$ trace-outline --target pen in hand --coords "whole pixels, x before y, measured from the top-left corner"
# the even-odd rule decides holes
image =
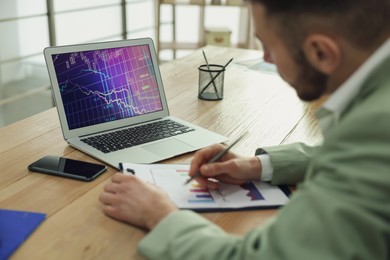
[[[221,159],[228,151],[244,137],[247,133],[248,132],[245,132],[239,137],[231,144],[226,148],[220,152],[215,155],[208,163],[213,163]],[[188,184],[190,182],[201,175],[200,171],[198,171],[185,182],[184,185]]]

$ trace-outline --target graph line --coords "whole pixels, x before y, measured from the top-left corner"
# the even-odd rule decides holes
[[[58,54],[52,56],[57,77],[59,88],[64,106],[69,128],[72,129],[126,118],[140,115],[162,110],[162,103],[148,45],[137,46],[78,52]]]

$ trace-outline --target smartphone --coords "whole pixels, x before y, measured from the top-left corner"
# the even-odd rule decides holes
[[[107,167],[104,165],[76,160],[63,157],[53,156],[46,156],[29,165],[28,168],[31,171],[64,177],[85,181],[90,181],[94,179],[107,170]]]

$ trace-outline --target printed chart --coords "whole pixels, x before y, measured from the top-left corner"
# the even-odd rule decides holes
[[[240,185],[221,184],[219,190],[209,190],[202,188],[195,180],[184,186],[184,184],[188,178],[189,165],[177,165],[159,164],[143,165],[126,163],[123,167],[134,169],[135,175],[164,189],[172,200],[179,208],[186,209],[200,209],[204,210],[211,209],[228,209],[252,207],[258,207],[281,206],[288,202],[288,196],[277,186],[272,186],[267,183],[259,182],[250,182]]]
[[[192,206],[196,207],[204,205],[210,206],[211,205],[215,205],[215,202],[211,194],[208,190],[200,188],[196,182],[193,182],[188,185],[183,185],[188,178],[188,169],[184,169],[166,168],[167,169],[159,168],[152,168],[150,172],[153,179],[153,183],[162,188],[167,192],[171,199],[179,205],[185,205]]]

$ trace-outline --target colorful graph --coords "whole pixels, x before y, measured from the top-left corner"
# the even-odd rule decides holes
[[[221,200],[227,203],[241,203],[246,202],[250,203],[252,202],[265,200],[265,198],[258,189],[252,182],[249,182],[238,186],[229,184],[220,185],[219,190],[215,191],[214,197],[218,200]]]
[[[240,187],[247,191],[246,196],[250,198],[251,201],[260,200],[264,200],[264,198],[262,194],[260,192],[255,186],[252,182],[247,182],[247,183],[240,185]]]
[[[190,208],[195,207],[213,207],[224,204],[234,205],[234,203],[252,205],[252,203],[258,203],[265,200],[265,196],[261,193],[254,183],[250,182],[240,185],[224,184],[220,184],[220,188],[216,190],[209,190],[204,188],[194,181],[188,185],[184,185],[185,181],[189,178],[188,169],[169,168],[159,169],[153,169],[151,171],[151,175],[154,183],[166,190],[172,199],[179,205],[186,205]]]
[[[154,70],[151,60],[151,54],[148,45],[137,46],[68,53],[53,55],[53,61],[68,123],[69,129],[73,129],[135,116],[162,110],[162,105]]]
[[[188,170],[180,169],[154,169],[151,171],[151,175],[155,184],[169,191],[172,196],[171,197],[179,200],[187,204],[211,204],[215,203],[215,202],[210,192],[206,189],[202,188],[195,182],[194,182],[189,185],[184,185],[184,183],[189,177]]]
[[[192,195],[188,200],[189,203],[215,203],[215,202],[212,196],[208,190],[200,187],[197,183],[192,183],[194,184],[191,184],[189,191],[191,194]]]
[[[263,207],[278,206],[286,204],[290,198],[277,186],[272,186],[267,183],[259,181],[254,181],[240,185],[236,185],[223,183],[219,183],[219,188],[215,190],[206,190],[194,181],[186,185],[185,184],[189,177],[188,175],[190,167],[189,165],[173,164],[133,164],[129,163],[124,165],[124,168],[131,168],[135,170],[137,176],[150,183],[152,183],[164,190],[170,198],[179,208],[186,209],[202,210],[215,209],[229,209],[253,207]]]

